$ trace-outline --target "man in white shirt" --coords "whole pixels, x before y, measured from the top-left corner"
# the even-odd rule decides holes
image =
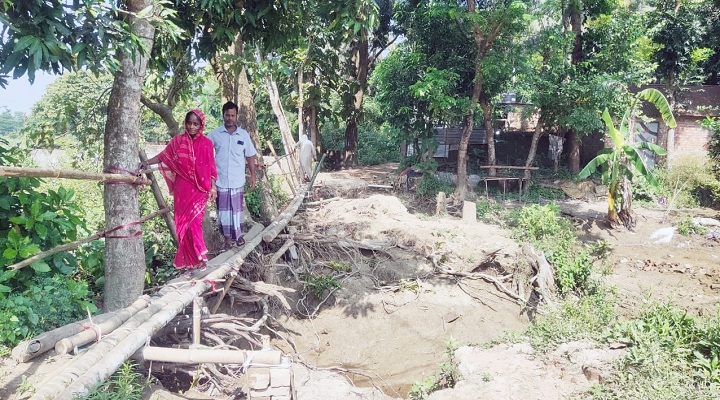
[[[216,183],[217,189],[217,199],[218,219],[221,234],[224,236],[226,249],[234,243],[241,247],[244,243],[242,227],[243,219],[243,192],[246,181],[246,164],[250,172],[250,187],[254,188],[256,184],[255,157],[257,152],[247,131],[237,126],[238,105],[230,101],[223,105],[222,109],[224,124],[210,132],[208,136],[214,145],[218,179]]]

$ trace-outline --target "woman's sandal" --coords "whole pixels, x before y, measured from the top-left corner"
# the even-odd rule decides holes
[[[192,277],[192,269],[188,268],[186,268],[182,275],[183,277],[188,279]]]
[[[207,270],[207,265],[204,261],[197,269],[197,271],[202,272]]]
[[[245,245],[245,241],[243,237],[239,237],[241,238],[237,239],[236,244],[239,248],[240,247]]]

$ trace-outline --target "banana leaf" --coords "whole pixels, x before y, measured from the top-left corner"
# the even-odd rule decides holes
[[[580,179],[584,179],[590,176],[594,172],[595,172],[597,168],[602,166],[602,165],[607,163],[609,159],[611,159],[614,152],[610,152],[612,153],[600,154],[593,159],[580,171],[579,176]]]
[[[670,106],[664,95],[656,89],[652,88],[648,88],[637,93],[636,97],[653,103],[659,111],[663,120],[664,120],[668,127],[673,128],[677,125]]]

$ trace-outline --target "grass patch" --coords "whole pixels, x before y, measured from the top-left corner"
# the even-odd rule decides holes
[[[662,304],[653,303],[647,306],[637,318],[619,323],[612,328],[608,337],[608,341],[619,341],[629,344],[628,354],[617,366],[618,373],[609,377],[605,383],[594,390],[594,397],[598,399],[716,399],[720,397],[720,318],[693,318],[684,311],[668,303]]]
[[[138,371],[137,365],[130,361],[126,361],[109,379],[92,389],[86,398],[92,400],[141,400],[146,384],[144,377]]]

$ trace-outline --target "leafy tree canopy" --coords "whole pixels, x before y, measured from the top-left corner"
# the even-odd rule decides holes
[[[59,74],[66,70],[77,70],[84,67],[94,71],[100,71],[106,69],[117,70],[119,65],[115,55],[118,51],[133,55],[137,50],[145,51],[142,40],[133,34],[124,19],[126,11],[116,6],[116,2],[109,2],[101,0],[77,0],[73,1],[49,0],[1,0],[0,5],[0,21],[2,28],[0,37],[0,87],[5,87],[10,73],[14,79],[27,75],[30,82],[34,81],[36,71],[42,70]],[[168,22],[168,17],[174,14],[174,10],[164,7],[169,5],[169,1],[158,1],[155,8],[150,8],[137,16],[148,18],[162,28],[177,33]]]

